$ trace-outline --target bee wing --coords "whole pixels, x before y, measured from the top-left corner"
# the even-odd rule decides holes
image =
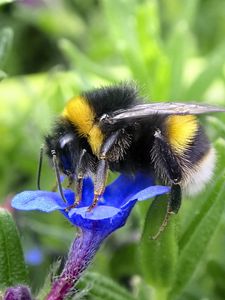
[[[225,112],[225,108],[216,107],[208,105],[204,105],[183,103],[177,103],[153,103],[137,105],[131,108],[124,110],[119,110],[114,112],[110,119],[114,124],[120,121],[127,120],[143,119],[153,115],[193,115],[204,114],[208,113],[221,112]]]

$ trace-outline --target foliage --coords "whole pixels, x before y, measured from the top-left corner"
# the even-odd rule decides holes
[[[111,1],[107,0],[31,1],[0,1],[0,134],[1,138],[0,157],[0,174],[1,178],[0,191],[2,205],[9,209],[9,202],[12,195],[25,189],[34,189],[38,154],[43,135],[48,131],[54,118],[61,110],[68,99],[83,90],[114,82],[135,80],[138,84],[142,94],[152,101],[196,101],[225,106],[224,41],[225,3],[218,0],[192,0],[188,1],[170,0],[125,0]],[[164,199],[155,200],[149,209],[148,203],[140,203],[132,214],[128,225],[108,239],[98,254],[91,268],[95,273],[87,273],[76,287],[79,291],[73,299],[198,299],[203,298],[224,299],[225,292],[222,280],[225,274],[224,237],[225,224],[224,217],[224,168],[225,162],[224,115],[215,115],[201,119],[207,128],[208,133],[217,150],[218,163],[214,178],[209,186],[196,199],[184,200],[178,216],[172,218],[168,227],[156,242],[148,238],[156,231],[162,211]],[[36,295],[41,288],[48,273],[52,262],[65,255],[74,235],[74,229],[56,213],[50,218],[39,213],[17,213],[11,210],[21,232],[25,257],[28,250],[37,247],[43,252],[44,259],[39,266],[29,266],[32,289]],[[54,174],[46,161],[43,170],[45,179],[44,188],[50,190],[54,180]],[[0,226],[5,232],[15,225],[10,225]],[[23,259],[20,252],[17,263],[23,265]],[[28,282],[24,279],[15,279],[16,283]],[[0,253],[7,252],[2,243]],[[16,232],[17,247],[20,247]],[[0,267],[0,278],[4,275]]]
[[[1,241],[0,255],[1,259],[0,264],[1,273],[0,274],[0,287],[3,288],[13,285],[17,283],[27,283],[27,270],[25,266],[21,245],[18,233],[12,218],[10,214],[4,209],[0,209],[0,243]]]

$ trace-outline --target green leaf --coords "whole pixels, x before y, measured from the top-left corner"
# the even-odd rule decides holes
[[[213,128],[214,126],[215,131],[218,137],[219,136],[223,136],[225,132],[225,125],[224,120],[215,116],[207,116],[207,122],[209,125],[211,129],[211,127]]]
[[[13,35],[13,31],[9,28],[3,28],[0,32],[0,66],[3,66],[5,60],[12,43]]]
[[[0,81],[7,77],[7,75],[4,71],[0,70]]]
[[[82,70],[82,73],[90,74],[91,73],[99,76],[110,81],[116,81],[117,77],[113,75],[110,71],[103,67],[95,63],[87,56],[79,50],[77,46],[68,40],[66,39],[61,39],[59,42],[59,47],[65,56],[71,64],[72,65],[77,69]]]
[[[82,284],[84,284],[88,289],[89,287],[89,294],[97,299],[112,300],[134,300],[135,298],[127,291],[122,287],[117,284],[116,282],[111,279],[97,273],[91,272],[87,272],[81,280],[80,280]]]
[[[137,243],[133,243],[129,242],[131,243],[126,243],[117,248],[113,253],[112,257],[110,261],[110,273],[114,279],[120,280],[121,278],[125,278],[130,276],[130,274],[140,274],[140,265],[138,260],[137,259]]]
[[[163,45],[163,41],[160,33],[162,29],[160,24],[159,3],[156,1],[148,1],[150,2],[145,2],[138,5],[136,15],[136,24],[137,38],[139,42],[140,46],[139,52],[143,58],[143,63],[147,69],[148,75],[143,80],[148,84],[145,88],[145,93],[152,97],[152,101],[158,101],[164,100],[168,97],[168,93],[170,85],[170,71],[171,67]],[[135,70],[134,76],[136,76],[136,72]]]
[[[224,195],[225,191],[225,187],[224,183],[225,179],[225,171],[222,167],[223,170],[219,173],[214,181],[213,189],[209,191],[208,195],[203,203],[201,200],[202,205],[198,214],[196,214],[189,226],[184,233],[180,240],[180,253],[179,258],[177,265],[176,279],[171,289],[170,299],[173,299],[181,293],[184,288],[190,280],[194,273],[199,263],[220,223],[222,217],[224,212],[225,206]],[[217,143],[217,148],[222,147],[222,151],[219,153],[225,153],[224,143]]]
[[[168,200],[168,195],[163,195],[155,199],[149,209],[146,219],[143,233],[140,245],[140,260],[142,264],[143,273],[145,280],[157,290],[162,292],[163,291],[165,292],[171,285],[174,279],[177,257],[178,256],[177,241],[175,231],[175,216],[170,217],[169,222],[167,226],[163,232],[162,232],[157,240],[152,240],[151,237],[155,235],[158,231],[162,223],[166,213]]]
[[[136,26],[136,15],[137,1],[133,0],[127,1],[120,1],[122,0],[115,1],[101,0],[101,4],[105,18],[107,22],[109,37],[113,46],[115,50],[119,55],[119,57],[122,57],[125,63],[133,74],[133,78],[138,80],[140,82],[145,83],[148,76],[148,70],[143,57],[140,43],[138,39],[137,31]]]
[[[188,0],[190,1],[186,1],[183,6],[183,13],[184,17],[183,18],[187,21],[190,26],[194,26],[195,19],[198,12],[198,8],[200,0]]]
[[[14,222],[11,215],[4,209],[0,209],[0,284],[1,288],[5,288],[11,286],[21,283],[28,284],[28,276],[27,271],[24,260],[23,253],[18,232]]]
[[[191,34],[187,23],[183,20],[176,25],[174,29],[171,33],[168,43],[168,50],[169,58],[171,66],[171,81],[170,96],[169,94],[170,99],[178,99],[182,97],[183,89],[183,79],[184,67],[190,51],[192,39],[191,38]]]
[[[6,4],[14,2],[16,0],[0,0],[0,6]]]
[[[150,298],[150,294],[151,296],[153,292],[153,290],[141,277],[137,276],[135,276],[132,282],[132,289],[134,290],[134,294],[135,294],[138,300],[147,300],[152,299],[154,298]]]
[[[225,44],[223,43],[208,57],[206,57],[207,64],[205,68],[200,74],[194,81],[187,91],[183,98],[184,99],[199,99],[199,100],[203,98],[204,94],[216,78],[218,78],[222,72],[224,66],[224,62]]]
[[[216,286],[220,288],[221,292],[222,290],[225,295],[224,277],[225,279],[225,270],[224,266],[220,264],[220,263],[215,260],[212,260],[208,262],[207,266],[207,270],[211,278],[214,282]]]
[[[210,196],[212,195],[210,194],[217,193],[217,189],[218,179],[220,179],[220,175],[219,176],[217,175],[217,180],[214,180],[214,184],[210,187],[209,188],[208,193],[206,198],[205,196],[205,192],[203,192],[203,196],[200,196],[198,200],[196,201],[195,202],[194,207],[195,213],[190,216],[188,214],[188,218],[191,219],[188,226],[184,231],[181,236],[179,240],[179,249],[181,253],[183,249],[186,245],[192,236],[193,232],[198,224],[199,223],[201,222],[202,216],[202,212],[204,213],[212,204],[213,200],[215,199]],[[220,160],[217,164],[216,174],[222,174],[224,170],[225,152],[225,140],[221,138],[219,138],[216,142],[215,144],[216,150],[220,159]]]

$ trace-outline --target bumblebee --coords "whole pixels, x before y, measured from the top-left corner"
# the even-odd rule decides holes
[[[66,105],[61,115],[56,122],[51,133],[45,137],[44,148],[47,155],[53,163],[57,176],[59,191],[64,201],[65,199],[60,181],[60,172],[68,177],[70,184],[75,183],[76,187],[76,197],[73,207],[79,204],[81,197],[83,177],[90,176],[94,178],[94,200],[88,211],[93,210],[104,191],[107,178],[108,170],[125,173],[133,174],[139,171],[147,173],[163,184],[171,186],[170,200],[168,202],[168,213],[177,213],[181,204],[181,192],[192,195],[200,191],[211,178],[215,164],[215,152],[198,120],[196,115],[217,112],[224,112],[224,109],[205,105],[178,103],[148,103],[139,95],[136,86],[124,84],[99,88],[82,94],[70,100]],[[38,186],[40,187],[40,163],[39,168]]]

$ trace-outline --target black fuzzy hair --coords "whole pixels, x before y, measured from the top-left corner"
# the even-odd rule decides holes
[[[109,114],[114,111],[121,109],[125,109],[130,107],[140,102],[140,98],[138,94],[137,88],[132,84],[125,84],[119,85],[108,86],[96,89],[83,93],[82,95],[88,102],[94,110],[97,118],[105,114]]]

